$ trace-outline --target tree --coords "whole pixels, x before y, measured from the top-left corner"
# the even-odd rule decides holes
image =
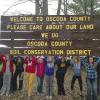
[[[43,0],[43,1],[42,14],[44,15],[48,15],[48,0]]]
[[[60,15],[61,6],[62,2],[62,0],[59,0],[58,3],[57,14],[58,15]]]
[[[35,6],[36,4],[35,9],[35,14],[38,15],[40,14],[40,7],[39,0],[35,0]]]
[[[91,15],[100,14],[99,11],[100,13],[100,9],[97,8],[100,8],[100,5],[99,0],[73,0],[73,3],[68,4],[68,10],[74,14],[79,15]],[[97,12],[98,12],[98,13],[97,14]]]
[[[35,6],[36,4],[35,10],[35,14],[38,15],[48,15],[48,0],[35,0]]]
[[[90,7],[91,11],[90,12],[92,16],[94,12],[94,0],[91,0],[91,4]]]
[[[64,14],[67,15],[68,13],[67,8],[68,0],[64,0]]]
[[[87,15],[87,0],[84,0],[84,14]]]

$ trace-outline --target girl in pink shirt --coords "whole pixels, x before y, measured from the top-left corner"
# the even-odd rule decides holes
[[[42,92],[43,82],[45,71],[45,62],[43,57],[39,57],[37,60],[37,74],[36,72],[37,78],[37,83],[38,83],[37,87],[37,91],[38,95],[41,95]]]

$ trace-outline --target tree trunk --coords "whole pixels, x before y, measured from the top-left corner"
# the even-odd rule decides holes
[[[67,15],[67,0],[64,0],[64,14]]]
[[[61,5],[62,4],[62,0],[59,0],[58,4],[57,15],[60,15]]]
[[[43,0],[43,1],[42,14],[44,15],[48,15],[48,0]]]
[[[87,0],[85,0],[84,3],[84,14],[87,15]]]
[[[91,0],[91,15],[93,15],[94,11],[94,0]]]
[[[35,14],[38,15],[40,14],[40,9],[39,0],[35,0],[35,6],[36,4],[35,9]]]

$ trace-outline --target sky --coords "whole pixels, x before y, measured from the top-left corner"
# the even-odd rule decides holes
[[[0,0],[0,15],[11,15],[14,14],[14,15],[19,13],[26,14],[35,14],[35,5],[33,1],[33,3],[27,0]],[[56,13],[57,5],[57,1],[55,0],[49,0],[49,14],[51,15],[55,15]],[[12,6],[12,8],[11,5],[15,5],[16,3],[15,2],[19,3],[17,2],[19,1],[24,3],[18,4],[20,5]],[[11,7],[8,11],[4,14],[4,13],[9,7]],[[69,2],[72,2],[72,0],[69,0]]]

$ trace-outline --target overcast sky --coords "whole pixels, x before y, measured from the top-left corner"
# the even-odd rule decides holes
[[[28,14],[26,13],[31,14],[35,14],[35,5],[33,1],[33,3],[27,0],[0,0],[0,15],[4,15],[2,14],[12,5],[17,4],[15,2],[19,3],[17,2],[19,1],[22,2],[20,1],[25,2],[18,5],[11,7],[5,14],[5,15],[18,14],[19,13]],[[57,1],[55,0],[48,0],[50,1],[49,4],[49,14],[51,15],[55,15],[56,13],[57,5]],[[69,0],[70,3],[72,0]]]

